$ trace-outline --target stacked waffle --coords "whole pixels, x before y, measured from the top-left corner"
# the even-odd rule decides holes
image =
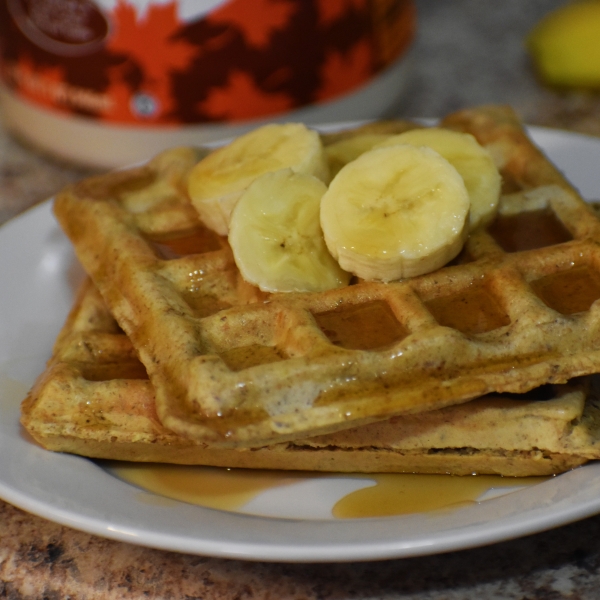
[[[600,291],[600,221],[546,157],[534,146],[510,109],[488,106],[451,115],[441,122],[443,128],[472,134],[493,158],[503,179],[496,218],[473,227],[460,253],[449,264],[424,274],[386,282],[357,279],[325,291],[283,292],[260,289],[243,277],[227,237],[206,228],[188,197],[190,174],[206,153],[180,148],[162,154],[143,167],[89,179],[64,190],[55,201],[55,212],[90,279],[86,282],[55,345],[52,359],[24,402],[22,422],[36,440],[49,449],[102,458],[264,468],[346,471],[399,471],[536,475],[563,471],[599,456],[598,409],[586,376],[600,371],[599,303]],[[321,138],[325,146],[359,134],[382,135],[414,128],[412,123],[393,123]]]

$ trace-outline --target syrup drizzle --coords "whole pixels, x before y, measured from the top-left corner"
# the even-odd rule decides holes
[[[407,474],[335,474],[215,468],[211,467],[158,464],[111,463],[108,468],[117,477],[147,491],[160,496],[205,507],[229,511],[239,511],[250,501],[266,490],[291,485],[304,480],[325,477],[364,479],[374,484],[349,493],[336,502],[332,510],[332,516],[337,519],[363,518],[404,515],[437,510],[454,510],[477,502],[480,497],[490,489],[513,488],[536,484],[548,479],[543,477],[514,478],[487,475],[475,476],[425,475]]]
[[[543,209],[520,213],[515,215],[499,215],[488,228],[489,232],[499,245],[507,252],[511,253],[545,247],[566,242],[573,239],[570,233],[550,208]]]
[[[544,277],[535,281],[531,282],[531,287],[547,306],[565,315],[569,315],[589,310],[591,306],[600,296],[600,279],[596,273],[586,266],[582,265]]]
[[[510,319],[501,305],[483,283],[477,283],[458,293],[430,300],[425,303],[428,309],[440,325],[451,327],[467,334],[477,334],[487,332],[510,324]]]
[[[383,349],[405,338],[410,332],[401,324],[397,320],[388,304],[380,300],[375,300],[363,304],[347,306],[313,315],[318,325],[333,344],[347,349],[372,350]]]
[[[376,474],[363,477],[374,480],[375,484],[352,492],[339,500],[333,507],[332,513],[335,518],[341,519],[394,516],[442,510],[453,510],[476,503],[490,489],[519,487],[539,483],[546,479],[541,477],[514,478],[489,475],[458,476],[422,474]]]
[[[263,470],[251,470],[164,464],[113,463],[109,465],[109,469],[114,475],[147,491],[169,498],[205,507],[229,511],[236,511],[263,491],[277,487],[287,486],[307,476],[301,474]]]

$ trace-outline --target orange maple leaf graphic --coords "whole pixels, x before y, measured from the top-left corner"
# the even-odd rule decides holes
[[[177,2],[173,1],[162,5],[150,4],[144,19],[139,20],[135,6],[129,5],[125,0],[119,0],[114,12],[117,27],[115,32],[108,41],[109,50],[118,53],[125,53],[135,58],[143,67],[149,78],[158,78],[172,70],[185,70],[198,53],[198,48],[184,40],[175,40],[169,39],[182,27],[177,15]]]
[[[354,89],[365,83],[372,75],[372,51],[368,42],[363,40],[355,44],[345,56],[339,52],[330,52],[327,56],[321,71],[323,84],[317,94],[319,100],[329,99]]]
[[[290,22],[296,7],[293,1],[287,0],[232,0],[209,14],[206,21],[216,24],[229,24],[242,31],[249,45],[259,48],[267,47],[273,32],[285,28]]]
[[[353,7],[360,11],[365,8],[367,4],[367,0],[321,0],[317,4],[319,15],[319,25],[327,25],[341,18],[353,8]]]
[[[198,104],[198,108],[205,114],[218,119],[231,120],[246,120],[284,112],[291,109],[293,104],[292,99],[284,93],[268,94],[258,88],[251,76],[244,72],[234,70],[229,77],[227,86],[213,89],[205,100]]]
[[[117,25],[113,34],[108,41],[107,48],[110,52],[128,55],[143,71],[143,80],[139,90],[154,102],[156,109],[154,115],[149,111],[144,118],[157,119],[168,113],[175,106],[169,75],[172,71],[184,71],[200,51],[197,47],[183,40],[176,40],[172,38],[182,25],[177,16],[177,3],[173,1],[165,4],[149,4],[145,18],[139,19],[135,6],[130,5],[124,0],[119,0],[114,12],[115,21]],[[119,96],[121,102],[126,83],[118,66],[110,71],[111,87],[109,93]],[[130,113],[126,120],[133,120]],[[124,112],[120,118],[126,117]]]

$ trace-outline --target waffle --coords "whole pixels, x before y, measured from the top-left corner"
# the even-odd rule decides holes
[[[600,404],[590,392],[587,378],[567,385],[545,386],[522,398],[491,396],[443,409],[398,417],[335,433],[256,448],[222,448],[184,438],[168,430],[160,423],[155,410],[154,390],[128,339],[111,316],[94,285],[87,279],[55,344],[52,359],[23,404],[22,421],[28,432],[45,448],[100,459],[249,468],[343,472],[392,472],[449,473],[454,475],[497,474],[508,476],[537,476],[559,473],[600,457]]]
[[[257,446],[350,428],[400,415],[438,409],[493,392],[524,392],[545,383],[563,383],[574,377],[600,371],[600,303],[599,220],[560,173],[533,144],[510,108],[484,107],[453,114],[442,121],[443,126],[471,133],[493,153],[504,180],[500,215],[490,228],[473,232],[457,261],[431,274],[391,283],[359,282],[341,289],[315,294],[283,294],[267,296],[241,281],[226,241],[202,234],[194,216],[168,227],[164,218],[154,220],[153,211],[164,216],[152,187],[163,186],[165,165],[178,162],[171,157],[159,159],[140,176],[140,169],[89,179],[66,189],[55,200],[55,214],[119,324],[130,339],[155,388],[157,417],[166,428],[188,439],[226,446]],[[168,187],[172,213],[187,213],[185,192],[185,168],[180,166]],[[174,258],[163,247],[175,248],[178,237],[183,255]],[[520,227],[525,236],[511,235]]]

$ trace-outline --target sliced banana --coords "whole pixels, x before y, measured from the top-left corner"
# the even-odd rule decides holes
[[[391,281],[432,271],[446,264],[460,252],[466,238],[470,203],[468,193],[463,180],[456,169],[438,153],[429,148],[398,144],[368,151],[341,169],[322,198],[320,218],[327,247],[343,269],[367,280]]]
[[[480,226],[489,224],[497,214],[501,185],[501,177],[489,152],[479,144],[472,135],[445,129],[432,127],[412,130],[390,137],[374,147],[382,147],[398,144],[407,144],[430,147],[450,162],[457,170],[464,180],[471,202],[469,225],[471,231]]]
[[[325,244],[319,222],[320,199],[328,188],[322,181],[311,175],[297,173],[288,168],[265,174],[255,179],[241,196],[231,215],[229,238],[235,261],[244,279],[267,292],[319,292],[347,285],[351,276],[342,270],[330,254]]]
[[[242,193],[256,178],[265,173],[289,167],[295,172],[312,175],[326,182],[329,182],[329,168],[319,133],[297,123],[271,124],[259,128],[237,138],[228,145],[216,150],[199,162],[190,174],[188,188],[191,200],[204,223],[220,235],[227,235],[231,213]]]
[[[365,152],[372,149],[376,145],[386,141],[389,137],[396,137],[389,134],[381,133],[359,133],[354,136],[342,139],[325,147],[325,151],[329,164],[331,175],[333,177],[338,173],[341,168]]]

